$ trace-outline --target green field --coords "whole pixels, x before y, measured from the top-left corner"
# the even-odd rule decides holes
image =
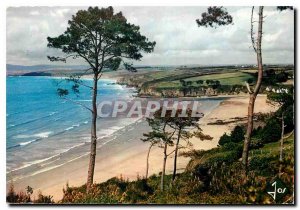
[[[198,76],[194,76],[184,79],[186,81],[191,81],[193,82],[192,86],[200,86],[196,83],[199,79],[204,81],[203,85],[206,85],[205,81],[208,80],[219,80],[222,86],[223,85],[243,85],[245,81],[246,81],[251,78],[254,79],[254,77],[250,74],[242,72],[237,72],[223,73],[217,74],[213,74]],[[157,87],[164,88],[171,88],[169,87],[177,88],[181,86],[180,79],[176,79],[178,80],[168,81],[162,81],[156,84]]]
[[[255,78],[251,75],[246,73],[240,72],[235,72],[233,73],[228,73],[214,74],[202,76],[190,78],[191,79],[187,79],[187,81],[191,81],[204,80],[202,81],[211,80],[219,80],[222,86],[223,85],[240,85],[244,84],[244,82],[251,78]]]

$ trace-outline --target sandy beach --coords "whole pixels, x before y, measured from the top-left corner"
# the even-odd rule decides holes
[[[105,149],[105,154],[100,148],[97,153],[96,161],[95,176],[94,182],[99,183],[113,177],[122,175],[122,177],[132,180],[137,178],[137,176],[145,176],[146,155],[149,145],[136,138],[129,142],[123,142],[128,146],[122,147],[113,146]],[[71,186],[80,186],[86,182],[88,162],[88,156],[84,156],[61,166],[56,167],[52,169],[32,176],[17,180],[13,183],[16,190],[24,190],[27,185],[32,186],[36,194],[39,190],[44,194],[51,194],[56,201],[62,198],[63,193],[62,189],[67,183]],[[249,97],[245,96],[234,96],[223,101],[219,106],[204,117],[200,122],[201,127],[204,133],[213,137],[213,141],[201,141],[195,138],[191,139],[194,149],[202,149],[206,150],[217,147],[219,138],[226,132],[230,132],[238,122],[234,122],[222,125],[207,125],[217,120],[230,121],[237,117],[246,117]],[[149,174],[158,174],[161,170],[163,157],[161,148],[153,148],[150,155],[150,163]],[[277,109],[266,103],[266,95],[261,95],[257,97],[255,108],[255,113],[261,112],[266,113],[275,111]],[[178,171],[183,171],[190,158],[179,157],[178,166]],[[172,169],[173,158],[171,155],[167,162],[167,173],[171,173]]]

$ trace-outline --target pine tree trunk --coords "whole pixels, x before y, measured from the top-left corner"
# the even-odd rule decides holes
[[[97,127],[97,88],[98,78],[97,80],[98,75],[95,75],[94,78],[93,87],[92,106],[92,114],[91,133],[91,141],[90,156],[88,173],[87,182],[87,192],[88,194],[90,190],[93,183],[94,172],[95,164],[96,153],[97,137],[96,131]]]
[[[262,36],[263,16],[263,6],[259,6],[259,15],[258,30],[257,41],[256,50],[257,58],[258,72],[258,76],[254,91],[250,95],[249,103],[248,108],[248,118],[247,129],[244,142],[242,157],[242,163],[246,172],[247,172],[248,160],[249,148],[251,139],[251,135],[253,128],[253,117],[255,101],[260,89],[262,81],[263,73],[263,68],[262,55],[261,48]]]
[[[281,118],[282,122],[282,129],[281,133],[280,148],[280,156],[279,161],[282,162],[283,160],[283,150],[284,136],[284,126],[285,128],[284,121],[284,113],[282,113],[282,118],[281,116],[282,120]]]
[[[147,179],[148,178],[149,164],[149,159],[151,148],[153,147],[153,143],[152,143],[149,148],[148,150],[146,164],[146,174],[145,178]]]
[[[253,128],[253,121],[254,105],[256,96],[253,94],[251,94],[248,106],[248,120],[246,134],[244,142],[242,157],[242,162],[246,170],[248,164],[248,160],[249,150],[251,135]]]
[[[181,133],[181,129],[179,128],[177,140],[175,149],[174,158],[174,165],[173,172],[172,181],[174,181],[176,177],[177,163],[178,149],[180,138]]]
[[[164,191],[164,180],[165,172],[167,157],[167,148],[168,144],[166,143],[165,142],[164,149],[164,156],[163,165],[161,177],[161,191]]]

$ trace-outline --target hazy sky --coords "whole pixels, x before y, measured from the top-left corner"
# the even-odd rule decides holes
[[[227,8],[230,13],[233,17],[234,25],[224,26],[217,29],[198,27],[195,21],[207,7],[114,7],[115,11],[122,11],[129,22],[140,26],[142,34],[146,35],[151,41],[156,41],[157,44],[153,53],[144,55],[140,62],[135,62],[135,64],[158,65],[180,65],[197,64],[204,65],[256,63],[255,53],[251,47],[250,34],[250,23],[251,7],[231,7]],[[20,65],[53,64],[47,60],[46,55],[56,55],[55,49],[47,49],[47,36],[57,36],[64,32],[67,26],[67,22],[78,9],[84,9],[88,8],[68,7],[9,7],[7,11],[7,63]],[[266,16],[263,28],[263,59],[264,63],[293,63],[294,59],[294,13],[291,11],[278,12],[275,7],[265,7],[264,14]],[[70,60],[69,64],[82,64],[81,61]]]

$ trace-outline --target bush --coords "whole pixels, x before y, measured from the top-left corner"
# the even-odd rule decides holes
[[[220,146],[224,146],[226,144],[231,142],[236,143],[238,143],[244,140],[245,131],[243,127],[238,125],[237,125],[231,133],[232,134],[228,135],[225,133],[220,137],[219,144]]]
[[[6,197],[6,201],[10,203],[28,203],[32,202],[31,199],[30,194],[31,196],[31,194],[23,192],[24,191],[16,192],[14,189],[14,187],[12,183],[11,185],[10,183],[9,190]]]
[[[34,203],[45,204],[54,203],[53,198],[53,196],[49,195],[44,195],[40,192],[38,193],[38,197],[35,201],[34,199]]]
[[[268,143],[278,141],[281,137],[281,125],[278,119],[275,118],[277,117],[272,117],[268,120],[267,121],[266,126],[264,127],[261,133],[261,139],[263,143]]]
[[[228,151],[237,151],[242,149],[242,145],[240,143],[228,142],[230,143],[226,143],[222,148],[223,150]]]
[[[251,139],[250,145],[250,149],[258,149],[263,147],[263,144],[261,140],[259,139]]]
[[[252,133],[252,137],[255,138],[260,139],[261,137],[261,135],[263,128],[260,126],[258,127],[254,129],[253,129]]]
[[[243,127],[241,126],[236,126],[232,132],[231,133],[231,141],[236,143],[240,142],[244,140],[245,131]]]
[[[288,79],[288,74],[285,72],[281,72],[277,74],[276,75],[275,77],[277,82],[286,82]]]
[[[137,179],[139,180],[129,183],[129,184],[126,189],[126,191],[122,194],[122,198],[120,200],[121,202],[130,203],[136,203],[140,201],[147,200],[147,199],[149,196],[149,195],[153,194],[153,189],[147,184],[147,180],[145,179]]]
[[[203,182],[203,189],[207,189],[209,186],[211,180],[209,174],[209,170],[210,168],[204,165],[199,165],[194,169],[193,174],[193,175]]]
[[[36,199],[31,199],[31,197],[33,193],[33,188],[29,186],[25,187],[26,193],[24,191],[16,192],[14,189],[14,188],[13,184],[10,184],[8,193],[6,198],[7,202],[12,203],[39,203],[43,204],[54,203],[53,196],[48,195],[46,196],[41,193],[41,191],[38,192],[38,198]]]
[[[269,176],[275,176],[273,175],[277,173],[277,168],[275,163],[274,160],[276,161],[276,156],[274,157],[254,157],[254,158],[250,160],[249,167],[250,172],[252,170],[253,170],[260,174],[258,175]]]
[[[247,82],[250,84],[252,84],[254,82],[253,78],[249,78],[248,80],[247,78]]]
[[[226,144],[227,143],[231,142],[231,137],[225,133],[220,137],[219,144],[221,146],[222,146]]]
[[[285,133],[292,132],[290,131],[294,130],[294,109],[293,105],[291,105],[286,109],[285,113],[284,118],[285,129],[284,128]]]

